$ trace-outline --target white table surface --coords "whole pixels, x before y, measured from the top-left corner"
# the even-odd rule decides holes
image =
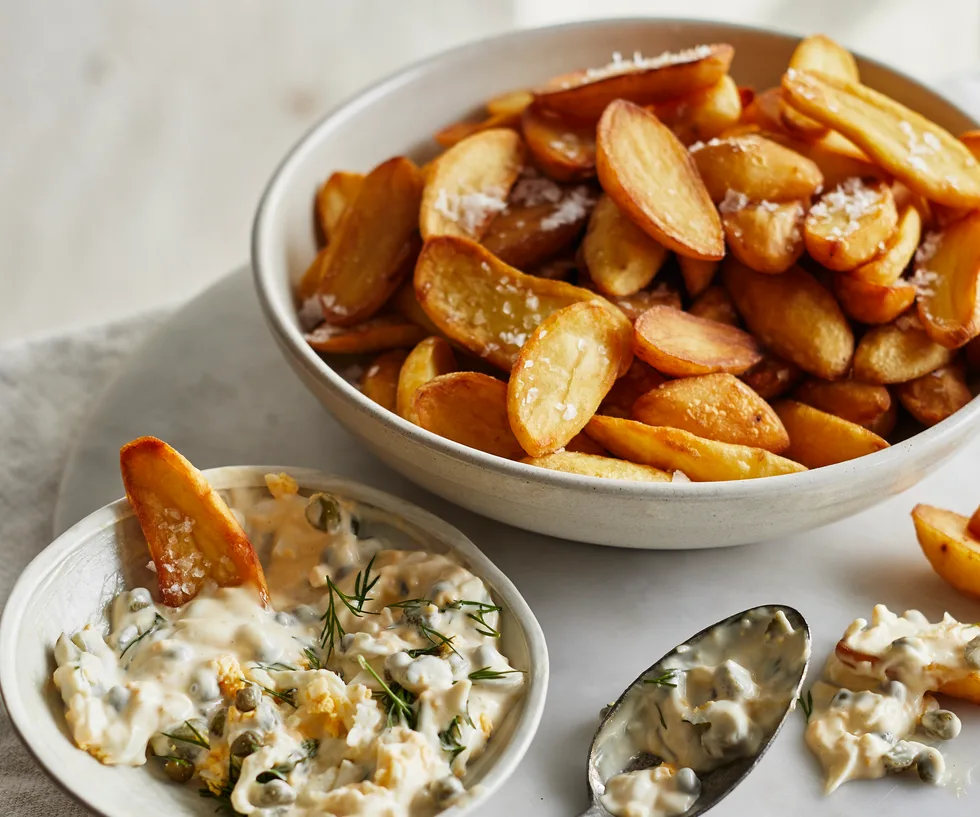
[[[909,512],[915,502],[930,502],[968,512],[980,501],[980,440],[916,488],[850,520],[796,537],[733,549],[686,552],[631,551],[576,544],[527,533],[473,515],[416,488],[361,449],[308,394],[282,360],[261,319],[247,270],[239,270],[176,314],[133,359],[90,418],[65,471],[55,523],[60,531],[93,509],[121,495],[117,453],[123,441],[150,433],[170,441],[202,468],[234,463],[309,466],[357,479],[417,503],[455,524],[512,578],[540,620],[550,647],[551,677],[548,704],[538,734],[516,774],[483,810],[480,817],[505,814],[562,817],[578,814],[586,805],[584,774],[586,754],[600,707],[670,647],[712,622],[759,603],[786,603],[799,609],[812,625],[816,671],[847,624],[880,601],[898,610],[915,607],[934,617],[947,610],[962,620],[980,621],[980,604],[957,595],[933,574],[916,544]],[[967,785],[935,790],[907,778],[848,784],[828,799],[822,795],[820,769],[802,744],[803,715],[794,714],[772,750],[744,784],[711,814],[716,817],[803,817],[866,817],[882,809],[891,817],[976,815],[980,793]],[[980,714],[972,707],[953,703],[964,722],[964,734],[947,748],[956,779],[965,783],[980,754]]]

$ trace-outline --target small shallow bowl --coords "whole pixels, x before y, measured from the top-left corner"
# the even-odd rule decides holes
[[[51,777],[67,791],[102,817],[171,817],[177,814],[213,816],[214,802],[200,798],[195,786],[177,786],[165,779],[154,763],[138,768],[104,766],[72,743],[64,715],[64,706],[51,678],[54,668],[53,647],[61,632],[74,631],[89,622],[105,624],[108,603],[123,588],[138,586],[155,587],[155,575],[146,568],[149,551],[127,499],[123,499],[99,509],[68,530],[31,562],[16,584],[0,620],[0,692],[15,727],[25,745]],[[442,812],[445,817],[464,817],[484,802],[513,772],[535,735],[544,707],[550,670],[543,632],[526,602],[508,578],[461,532],[428,512],[395,497],[348,480],[305,469],[247,466],[212,469],[203,473],[221,491],[265,491],[264,474],[285,471],[296,479],[304,493],[326,490],[399,518],[398,528],[390,528],[399,547],[423,546],[438,552],[453,552],[462,564],[484,580],[503,609],[501,615],[502,649],[517,668],[527,669],[526,693],[491,740],[485,753],[472,764],[464,782],[471,795],[467,802]]]
[[[554,472],[494,457],[436,436],[384,410],[362,394],[338,373],[350,364],[341,357],[326,363],[304,342],[291,291],[317,250],[311,212],[317,186],[334,169],[367,170],[392,155],[406,154],[425,161],[436,150],[430,135],[438,128],[474,111],[480,101],[514,88],[531,87],[555,75],[585,66],[606,64],[612,52],[653,54],[703,43],[730,42],[736,49],[732,73],[737,81],[761,89],[777,84],[798,38],[768,31],[720,23],[647,19],[617,19],[521,31],[473,43],[412,66],[370,88],[333,111],[300,140],[277,169],[259,205],[253,232],[252,258],[256,287],[268,324],[287,361],[310,390],[350,432],[387,464],[432,492],[476,512],[522,528],[578,541],[643,548],[692,548],[740,544],[799,532],[849,516],[912,486],[961,447],[980,426],[980,401],[976,400],[944,422],[874,455],[804,473],[742,482],[685,484],[623,482]],[[869,85],[899,100],[957,134],[977,124],[955,106],[916,81],[874,61],[858,57],[862,76]]]

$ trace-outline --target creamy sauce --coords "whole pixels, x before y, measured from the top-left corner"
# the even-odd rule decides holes
[[[825,667],[823,680],[813,686],[813,711],[806,730],[806,743],[824,767],[828,794],[848,780],[873,779],[914,769],[925,782],[941,785],[946,779],[944,758],[938,749],[926,743],[956,738],[961,724],[954,714],[941,709],[931,692],[942,691],[963,695],[972,686],[975,698],[980,686],[980,626],[960,623],[947,614],[939,623],[930,623],[923,614],[912,609],[899,616],[880,604],[874,608],[871,622],[858,618],[848,628]]]
[[[91,625],[56,642],[54,680],[65,702],[67,721],[77,744],[106,764],[143,765],[148,757],[179,783],[192,778],[239,813],[264,817],[311,817],[319,814],[422,817],[438,812],[466,797],[460,778],[521,695],[524,681],[498,649],[499,612],[482,581],[445,554],[390,549],[378,538],[358,538],[355,505],[329,497],[310,500],[297,494],[291,479],[270,478],[274,495],[237,510],[252,541],[266,551],[266,574],[274,605],[267,610],[252,587],[207,588],[181,609],[155,604],[145,588],[123,592],[113,600],[108,635]],[[370,564],[371,587],[359,605],[358,586]]]
[[[598,770],[606,785],[600,801],[607,810],[618,817],[668,817],[685,813],[696,801],[701,789],[697,774],[710,772],[728,762],[756,754],[793,704],[810,650],[804,629],[794,629],[783,613],[759,610],[714,630],[685,650],[680,650],[660,665],[665,673],[634,688],[603,730],[609,730],[599,746]],[[622,771],[648,753],[664,762],[653,769]]]

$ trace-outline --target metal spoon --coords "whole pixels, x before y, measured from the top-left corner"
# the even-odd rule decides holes
[[[794,631],[802,630],[804,637],[798,666],[791,666],[786,710],[769,733],[764,736],[759,748],[753,755],[736,759],[711,771],[695,771],[700,782],[700,793],[692,805],[680,817],[697,817],[705,813],[731,792],[752,770],[772,743],[796,703],[808,668],[810,653],[810,631],[807,623],[801,614],[793,608],[782,605],[765,605],[747,610],[723,620],[703,630],[665,655],[637,678],[604,713],[593,740],[588,759],[588,782],[591,805],[581,817],[611,817],[599,800],[605,790],[605,782],[613,774],[601,774],[599,769],[601,753],[609,754],[611,742],[629,740],[623,730],[626,720],[617,716],[626,702],[645,688],[644,681],[662,676],[670,670],[670,660],[682,654],[689,658],[700,642],[720,629],[737,623],[747,617],[773,615],[781,611]],[[664,759],[645,752],[640,752],[629,757],[614,773],[637,771],[660,765]]]

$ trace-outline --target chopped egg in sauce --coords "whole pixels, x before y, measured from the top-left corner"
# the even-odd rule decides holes
[[[804,627],[794,628],[781,610],[759,608],[714,628],[692,644],[683,646],[658,666],[662,673],[633,686],[604,727],[598,746],[598,772],[605,785],[600,801],[605,809],[617,817],[670,817],[684,813],[697,801],[702,787],[698,777],[734,760],[756,755],[793,705],[809,656],[809,641]],[[662,762],[651,768],[636,768],[658,760]]]
[[[171,609],[155,602],[145,587],[122,592],[112,601],[108,633],[91,624],[57,641],[54,680],[65,702],[67,722],[76,743],[106,765],[161,763],[168,777],[181,784],[194,779],[203,792],[243,815],[298,817],[326,814],[426,817],[465,800],[464,774],[523,693],[524,675],[499,650],[499,610],[483,582],[446,553],[391,548],[381,530],[400,530],[398,520],[385,519],[375,530],[363,519],[381,513],[329,495],[300,496],[291,480],[267,479],[274,496],[231,503],[264,561],[273,605],[264,607],[254,587],[207,587],[185,606]]]
[[[806,730],[806,743],[824,768],[828,794],[849,780],[879,778],[913,769],[924,782],[941,785],[947,778],[944,756],[934,743],[955,739],[962,727],[955,713],[942,709],[932,693],[938,691],[975,700],[980,694],[980,626],[958,622],[947,614],[939,623],[930,623],[922,613],[913,609],[898,616],[883,605],[874,607],[871,622],[858,618],[847,629],[825,666],[823,678],[812,687],[813,708]]]

